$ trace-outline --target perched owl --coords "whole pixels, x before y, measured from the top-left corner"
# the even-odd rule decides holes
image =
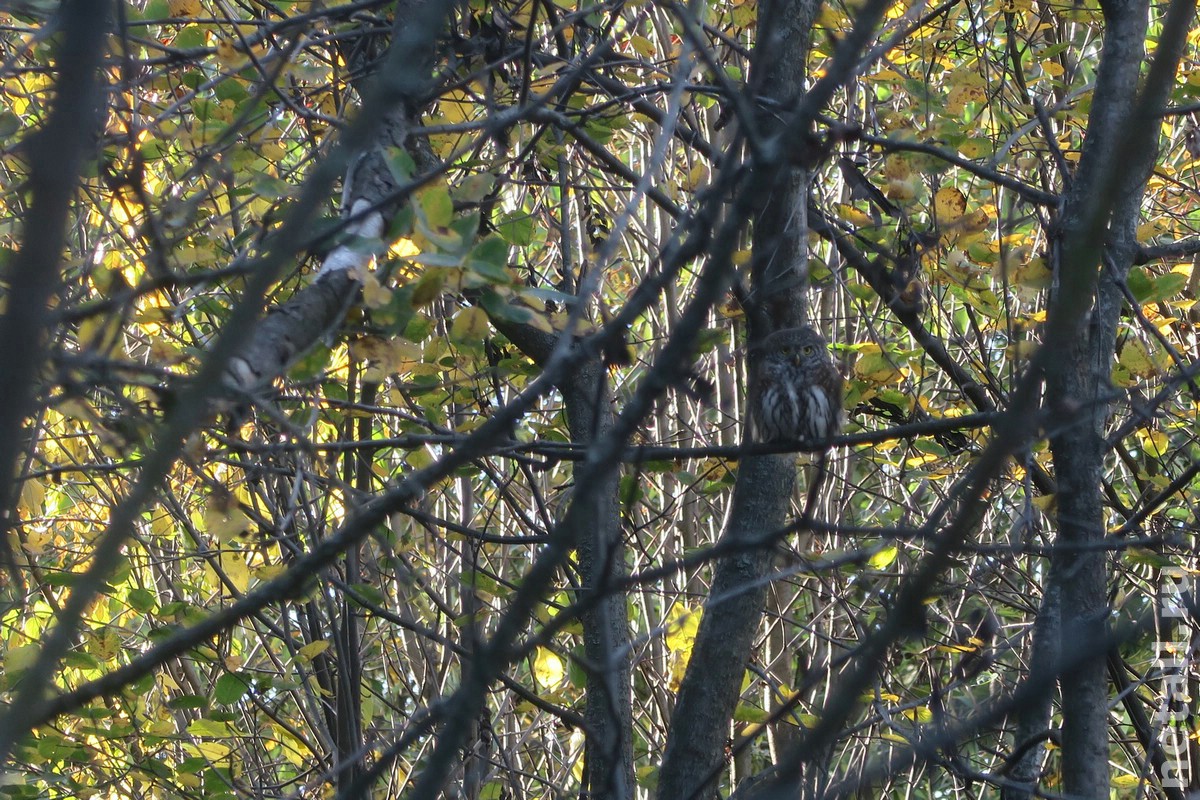
[[[841,428],[842,377],[830,358],[825,340],[816,330],[808,326],[781,330],[771,334],[758,346],[757,401],[753,409],[755,440],[761,442],[798,441],[810,445],[826,444]]]

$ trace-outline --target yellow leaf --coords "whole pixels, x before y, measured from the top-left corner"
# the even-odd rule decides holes
[[[935,194],[935,210],[939,221],[944,224],[955,221],[962,217],[966,209],[966,197],[959,189],[952,187],[944,187]]]
[[[190,17],[200,15],[203,10],[201,0],[169,0],[168,5],[168,12],[171,17]]]
[[[853,368],[854,375],[869,382],[877,384],[886,384],[894,382],[903,377],[902,371],[883,353],[878,345],[872,344],[866,344],[860,350]]]
[[[968,103],[982,103],[988,98],[983,87],[972,85],[960,85],[951,90],[946,100],[945,107],[948,112],[955,115],[961,114]]]
[[[217,40],[216,47],[216,59],[223,67],[230,68],[235,68],[241,65],[245,61],[245,57],[238,52],[232,40],[223,37]]]
[[[1048,59],[1040,62],[1040,67],[1045,74],[1054,77],[1061,77],[1064,73],[1064,68],[1058,63],[1052,60]]]
[[[402,237],[391,244],[387,254],[393,258],[408,258],[419,254],[420,250],[411,239]]]
[[[1005,353],[1007,358],[1015,362],[1019,362],[1024,361],[1030,358],[1036,353],[1040,346],[1038,342],[1026,340],[1018,340],[1010,342],[1006,348]]]
[[[908,159],[902,155],[893,153],[885,159],[883,166],[883,174],[886,178],[898,180],[902,181],[907,179],[912,173],[911,165]]]
[[[692,191],[702,185],[706,180],[708,176],[708,166],[703,162],[697,161],[688,171],[686,175],[681,181],[682,187],[687,190]]]
[[[362,287],[363,305],[370,309],[379,309],[386,305],[391,297],[391,291],[383,286],[372,272],[363,276]]]
[[[471,306],[460,311],[455,317],[451,326],[450,335],[451,339],[458,342],[472,342],[482,340],[487,334],[489,330],[489,321],[486,313],[481,307]]]
[[[447,92],[439,101],[439,109],[444,122],[451,124],[458,124],[468,121],[475,110],[479,107],[478,103],[474,102],[464,90],[458,89]]]
[[[30,527],[28,531],[25,544],[25,550],[33,555],[41,555],[46,549],[55,540],[55,535],[52,529],[41,527]]]
[[[1156,374],[1159,368],[1145,343],[1141,340],[1130,338],[1123,345],[1117,362],[1132,374],[1146,379]]]
[[[656,55],[656,49],[654,44],[648,39],[639,35],[635,35],[631,37],[630,43],[634,51],[643,56],[649,58]]]
[[[1041,290],[1049,287],[1053,276],[1046,264],[1045,258],[1032,258],[1028,263],[1020,267],[1015,271],[1014,278],[1018,284],[1032,289]]]
[[[566,667],[564,661],[557,654],[545,647],[537,647],[534,654],[533,671],[535,679],[542,689],[551,689],[560,685],[566,677]]]
[[[1056,495],[1052,494],[1040,495],[1032,498],[1033,505],[1043,512],[1048,514],[1053,512],[1056,508]]]
[[[215,761],[223,758],[228,755],[231,750],[230,746],[223,743],[211,741],[201,741],[193,743],[194,748],[203,756],[210,761]]]
[[[237,590],[244,593],[249,588],[250,578],[250,571],[241,553],[237,551],[222,553],[220,560],[225,575]]]
[[[879,570],[885,569],[895,561],[898,555],[898,548],[894,545],[888,545],[875,552],[868,560],[869,566],[874,569]]]
[[[266,142],[261,147],[260,151],[264,158],[269,161],[276,162],[282,160],[287,154],[287,149],[277,142]]]
[[[114,314],[98,314],[87,318],[80,322],[78,332],[78,339],[81,347],[98,355],[107,356],[111,355],[121,340],[122,328],[120,315]]]
[[[703,612],[702,608],[692,608],[684,604],[675,604],[667,614],[665,641],[669,649],[673,652],[690,654]]]
[[[42,481],[31,479],[25,481],[21,487],[19,503],[19,510],[24,519],[41,515],[45,493],[45,488]]]
[[[283,572],[287,569],[281,564],[266,564],[261,566],[256,567],[253,571],[254,576],[265,582],[273,579]]]
[[[204,524],[207,532],[221,542],[228,542],[235,539],[251,527],[251,521],[238,506],[236,501],[228,491],[216,491],[210,496],[204,512]]]
[[[299,649],[298,653],[302,660],[309,662],[329,648],[331,644],[329,640],[318,640],[305,645]]]
[[[988,140],[980,138],[972,138],[962,143],[958,148],[960,153],[965,157],[969,159],[976,159],[988,154],[993,150],[991,144]]]
[[[1138,432],[1138,437],[1142,450],[1148,455],[1155,458],[1161,458],[1166,455],[1169,449],[1169,439],[1164,433],[1158,430],[1150,429],[1145,429]]]
[[[865,213],[848,204],[836,204],[835,209],[837,214],[842,220],[858,227],[868,227],[874,224],[872,218]]]

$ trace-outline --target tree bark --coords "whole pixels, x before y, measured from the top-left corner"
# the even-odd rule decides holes
[[[634,798],[635,788],[632,729],[630,638],[625,595],[610,588],[611,581],[622,572],[624,561],[620,519],[619,470],[608,470],[599,487],[576,496],[570,518],[581,522],[571,536],[575,542],[583,596],[603,595],[603,599],[584,612],[581,619],[587,664],[585,718],[587,723],[583,785],[586,798]],[[589,444],[610,435],[613,424],[612,398],[604,365],[597,355],[578,364],[560,384],[572,442]],[[537,364],[545,363],[555,345],[556,336],[495,318],[492,323]]]
[[[1102,492],[1104,442],[1116,330],[1124,300],[1121,289],[1137,251],[1136,237],[1142,193],[1153,166],[1158,125],[1157,111],[1163,106],[1179,57],[1165,35],[1156,58],[1160,59],[1141,98],[1138,91],[1149,10],[1144,0],[1103,2],[1106,29],[1083,153],[1064,205],[1061,246],[1054,257],[1058,285],[1048,321],[1048,335],[1065,334],[1061,358],[1045,367],[1051,419],[1050,443],[1058,480],[1058,537],[1051,576],[1062,602],[1061,651],[1064,657],[1106,637],[1108,625],[1106,552],[1096,546],[1106,535]],[[1106,660],[1098,658],[1072,667],[1061,676],[1063,720],[1063,786],[1068,796],[1101,797],[1109,793]],[[1112,211],[1102,249],[1098,286],[1089,238],[1102,226],[1108,209]],[[1094,296],[1096,301],[1086,321],[1079,303]]]
[[[772,549],[759,547],[718,562],[688,666],[677,697],[658,782],[658,798],[714,797],[716,786],[704,784],[719,767],[746,666],[758,628],[768,587],[765,578],[772,562]],[[764,201],[754,223],[750,339],[754,343],[774,329],[796,326],[805,319],[803,291],[807,283],[807,172],[800,167],[782,166],[788,173],[772,183],[775,192]],[[760,5],[758,30],[763,33],[754,53],[752,83],[759,95],[786,107],[802,94],[810,32],[818,4],[806,1],[789,3],[767,2]],[[794,459],[785,454],[745,458],[740,466],[722,544],[750,544],[784,525],[796,477]],[[760,132],[770,134],[778,128],[778,116],[761,115]]]
[[[409,147],[409,134],[414,128],[436,55],[437,34],[447,4],[439,0],[403,0],[397,4],[390,43],[382,64],[403,64],[405,68],[389,75],[362,72],[380,84],[377,97],[388,104],[371,145],[352,157],[344,178],[342,211],[346,241],[329,251],[314,282],[269,311],[227,366],[224,381],[229,388],[249,393],[272,383],[324,336],[339,326],[362,286],[362,271],[369,268],[387,222],[406,201],[405,188],[389,166],[389,154]],[[356,84],[365,95],[372,81],[362,79]]]

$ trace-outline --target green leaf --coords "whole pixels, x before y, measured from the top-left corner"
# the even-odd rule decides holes
[[[1152,303],[1167,300],[1182,291],[1186,285],[1188,277],[1180,273],[1171,272],[1153,278],[1148,289],[1142,297],[1135,293],[1141,303]]]
[[[498,780],[493,780],[485,784],[479,791],[479,800],[500,800],[507,796],[507,788],[505,782]]]
[[[214,700],[221,705],[231,705],[239,700],[245,695],[249,688],[247,681],[237,673],[227,673],[220,676],[214,684]]]
[[[410,284],[401,287],[393,291],[387,303],[383,307],[372,310],[372,318],[374,322],[382,326],[386,335],[393,335],[398,334],[404,330],[416,312],[413,301],[414,293],[414,285]]]
[[[331,349],[323,343],[316,343],[301,359],[294,363],[288,371],[289,379],[300,381],[307,381],[323,374],[331,358]]]
[[[1138,301],[1142,303],[1146,303],[1153,290],[1153,282],[1149,274],[1144,268],[1134,267],[1129,272],[1127,279],[1127,285],[1131,292]]]
[[[467,260],[466,265],[468,269],[495,283],[510,283],[511,279],[507,271],[508,256],[510,245],[498,237],[488,237],[473,248]]]
[[[504,240],[513,245],[520,246],[528,246],[533,242],[534,222],[533,217],[525,213],[509,215],[497,225],[497,232]]]
[[[1125,552],[1124,558],[1127,562],[1134,565],[1149,566],[1160,569],[1174,566],[1174,563],[1170,557],[1160,554],[1144,548],[1132,548]]]
[[[229,736],[231,732],[231,728],[228,724],[214,721],[206,718],[202,718],[194,721],[187,726],[188,732],[196,736],[225,737]]]
[[[144,588],[134,588],[129,591],[127,598],[130,605],[133,609],[141,613],[145,613],[151,610],[156,604],[156,597],[154,593]]]
[[[735,709],[733,716],[734,720],[739,722],[758,723],[765,723],[769,718],[769,714],[764,709],[758,708],[745,704],[739,704]]]
[[[174,710],[207,708],[208,704],[208,699],[201,695],[188,694],[175,697],[167,702],[167,707]]]
[[[425,221],[430,227],[437,228],[448,227],[453,220],[453,202],[449,193],[444,185],[435,185],[424,190],[418,194],[417,201]]]
[[[9,137],[18,132],[21,128],[21,120],[16,115],[9,112],[2,112],[0,115],[0,139],[4,139]]]
[[[398,183],[404,184],[409,182],[416,171],[416,165],[411,156],[402,148],[389,148],[385,155],[385,162],[392,175]]]

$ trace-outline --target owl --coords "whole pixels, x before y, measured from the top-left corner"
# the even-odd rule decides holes
[[[824,445],[841,429],[842,377],[832,361],[824,338],[813,328],[806,326],[775,331],[758,346],[757,401],[752,409],[755,441],[761,442],[799,441],[809,445]]]

